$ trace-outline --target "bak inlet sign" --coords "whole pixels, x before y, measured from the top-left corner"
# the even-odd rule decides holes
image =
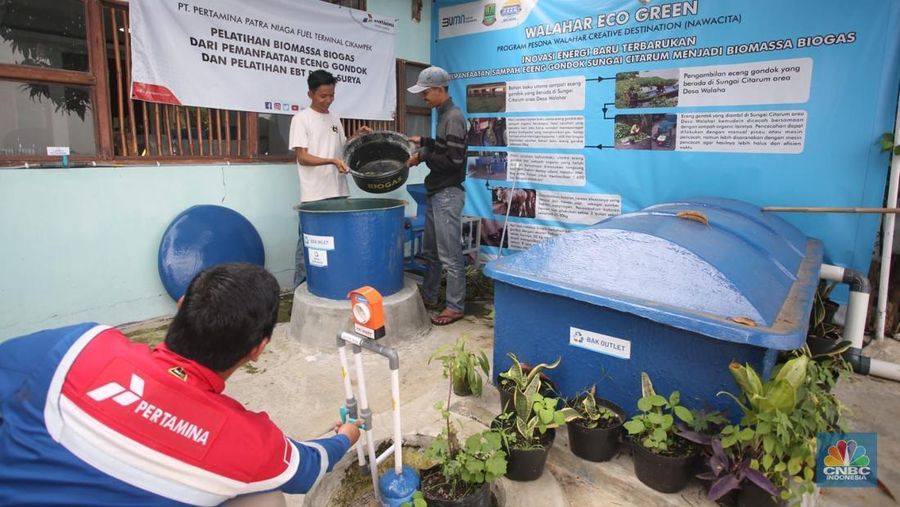
[[[132,98],[152,102],[292,115],[308,105],[306,78],[310,72],[323,68],[337,77],[336,100],[331,110],[340,116],[379,120],[392,120],[396,102],[396,88],[394,67],[396,20],[357,10],[317,1],[262,0],[253,2],[238,0],[131,0],[130,5],[132,27]]]

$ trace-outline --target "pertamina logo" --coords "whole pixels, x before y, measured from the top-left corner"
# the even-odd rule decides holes
[[[201,445],[206,445],[209,438],[209,431],[181,417],[155,405],[144,399],[145,380],[135,374],[131,374],[130,382],[127,388],[116,382],[110,382],[88,392],[87,396],[98,402],[109,400],[123,407],[128,407],[138,402],[132,413],[136,414],[150,422]]]
[[[824,466],[823,472],[828,480],[857,481],[865,481],[871,472],[870,459],[866,452],[866,448],[860,445],[854,440],[847,440],[841,439],[828,448],[828,454],[823,461]]]

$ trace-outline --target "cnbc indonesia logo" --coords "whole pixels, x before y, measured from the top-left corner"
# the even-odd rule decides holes
[[[856,440],[848,440],[840,439],[835,444],[828,447],[828,452],[823,461],[824,468],[822,470],[825,481],[845,481],[862,482],[867,481],[872,473],[872,469],[866,447],[858,444]]]

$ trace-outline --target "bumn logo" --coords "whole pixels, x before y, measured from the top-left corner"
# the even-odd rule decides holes
[[[112,397],[114,402],[122,406],[128,406],[141,399],[143,395],[144,387],[144,380],[133,373],[128,390],[124,387],[116,382],[110,382],[87,393],[87,395],[96,401],[102,401]]]

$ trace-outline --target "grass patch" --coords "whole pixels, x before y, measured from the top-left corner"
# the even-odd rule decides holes
[[[478,112],[482,113],[499,112],[505,112],[506,98],[504,93],[503,95],[489,96],[482,97],[478,96],[468,96],[466,101],[467,109],[470,113]]]
[[[168,327],[168,323],[157,327],[142,329],[137,329],[127,333],[125,333],[132,342],[142,343],[152,347],[160,343],[164,340]]]
[[[261,369],[248,362],[243,365],[243,369],[248,373],[250,374],[254,374],[261,373],[266,371],[265,369]]]
[[[278,311],[278,323],[284,323],[290,321],[293,299],[294,291],[289,291],[282,294],[279,304]]]

